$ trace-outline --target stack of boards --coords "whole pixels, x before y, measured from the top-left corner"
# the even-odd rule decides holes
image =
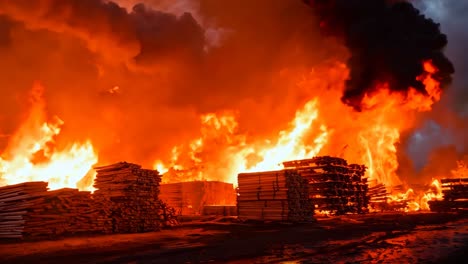
[[[215,212],[209,209],[206,212],[205,207],[210,206],[235,206],[236,202],[236,193],[233,184],[216,181],[190,181],[188,182],[184,182],[164,184],[160,185],[160,199],[176,210],[177,214],[186,216],[191,215],[200,215],[209,212]],[[231,215],[230,211],[226,213]]]
[[[238,217],[242,219],[269,221],[302,222],[312,220],[313,208],[310,202],[308,190],[308,183],[295,170],[282,170],[275,171],[248,173],[242,173],[238,175],[238,195],[237,199]]]
[[[0,238],[11,238],[15,239],[32,238],[51,238],[63,235],[71,235],[81,233],[129,233],[153,231],[158,230],[162,227],[177,225],[176,211],[158,198],[161,177],[157,171],[142,169],[139,165],[123,162],[111,165],[97,168],[97,175],[94,186],[99,189],[92,193],[69,188],[49,191],[47,182],[28,182],[0,187]]]
[[[145,232],[158,230],[163,226],[168,225],[172,225],[176,223],[176,214],[174,210],[167,207],[158,197],[161,178],[158,171],[152,170],[142,169],[140,165],[124,162],[96,168],[97,173],[94,186],[97,189],[94,194],[95,199],[100,202],[107,215],[109,215],[111,220],[112,232],[117,233],[128,233]]]
[[[105,232],[105,226],[106,216],[92,198],[90,192],[81,192],[75,189],[66,188],[52,191],[47,191],[47,182],[27,182],[19,184],[6,186],[0,188],[0,238],[48,238],[61,235],[94,232]]]
[[[367,168],[363,165],[355,164],[347,164],[347,161],[341,158],[326,156],[320,156],[309,159],[289,161],[283,163],[284,167],[295,170],[308,181],[310,197],[317,213],[335,214],[356,213],[363,213],[367,212],[369,202],[367,178],[363,177]]]
[[[441,179],[443,197],[443,201],[428,201],[431,211],[443,212],[444,211],[468,211],[468,178],[449,178],[447,179]]]
[[[381,183],[377,184],[373,185],[375,186],[370,187],[368,192],[370,199],[369,203],[372,209],[378,211],[383,211],[388,209],[388,199],[390,194],[387,190],[385,185]]]

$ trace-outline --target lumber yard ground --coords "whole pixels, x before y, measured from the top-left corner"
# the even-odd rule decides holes
[[[176,228],[151,233],[77,237],[55,240],[31,242],[0,242],[0,263],[130,263],[466,263],[468,255],[468,216],[458,214],[423,213],[393,214],[373,214],[318,218],[317,223],[299,224],[283,224],[240,222],[234,218],[202,218],[187,220]]]

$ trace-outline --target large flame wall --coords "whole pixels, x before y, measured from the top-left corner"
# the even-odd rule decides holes
[[[439,71],[432,60],[420,61],[421,74],[415,78],[425,86],[414,89],[410,87],[402,93],[392,92],[391,82],[377,82],[362,99],[360,113],[341,102],[351,70],[348,61],[353,52],[340,39],[322,35],[320,19],[300,1],[248,1],[239,6],[233,1],[146,1],[146,5],[133,6],[134,1],[87,1],[35,1],[34,5],[21,1],[0,1],[0,52],[2,56],[0,82],[3,92],[0,101],[0,185],[31,180],[48,180],[54,189],[61,186],[91,188],[93,176],[91,168],[94,164],[126,160],[168,171],[163,180],[167,182],[206,179],[234,183],[237,172],[274,169],[284,160],[305,158],[323,154],[343,157],[352,162],[366,164],[371,178],[390,185],[402,184],[406,180],[398,174],[404,150],[400,144],[404,135],[412,131],[442,96],[437,75]],[[31,87],[38,79],[44,88],[37,85]]]

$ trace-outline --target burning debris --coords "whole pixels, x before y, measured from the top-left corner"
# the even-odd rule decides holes
[[[238,216],[241,219],[248,219],[268,221],[302,222],[312,220],[313,208],[309,197],[307,181],[299,174],[294,170],[282,170],[278,171],[247,173],[242,173],[238,175],[238,200],[237,198]]]

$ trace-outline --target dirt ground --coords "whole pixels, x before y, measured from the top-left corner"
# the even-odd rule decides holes
[[[316,223],[290,224],[241,222],[234,218],[200,219],[192,219],[175,228],[152,233],[78,237],[49,241],[25,242],[0,242],[0,263],[146,263],[466,263],[468,255],[468,219],[467,215],[428,213],[413,213],[411,214],[375,214],[319,218]]]

